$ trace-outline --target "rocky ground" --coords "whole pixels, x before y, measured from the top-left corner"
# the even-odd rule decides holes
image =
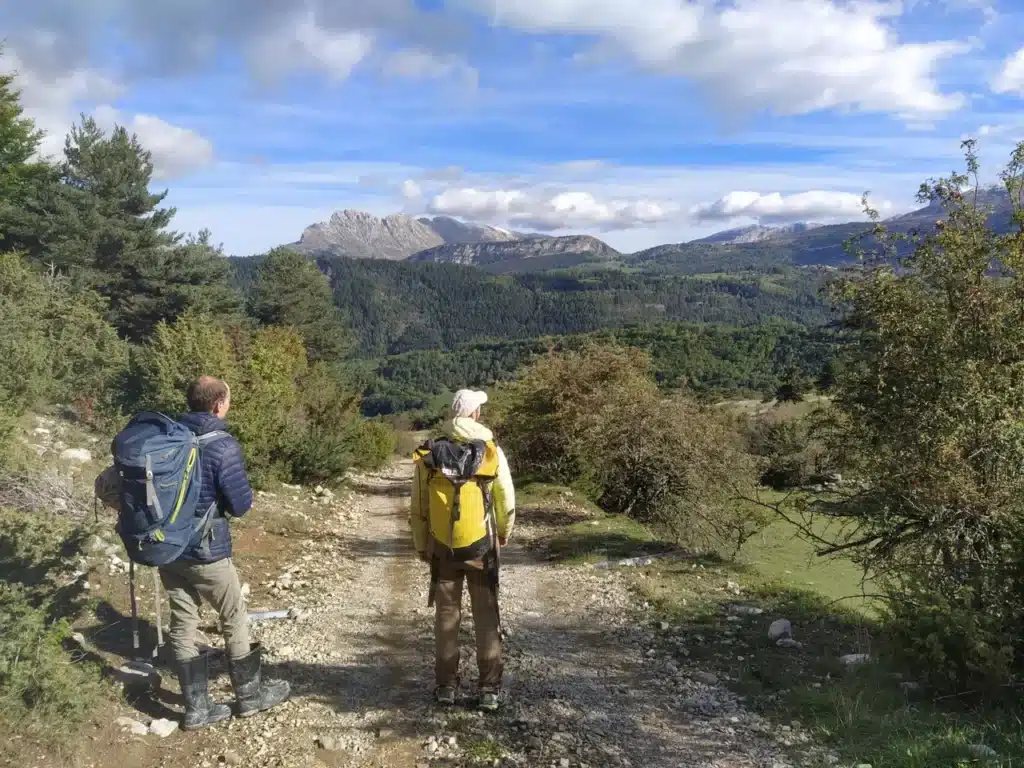
[[[452,711],[432,707],[432,617],[426,606],[427,571],[411,552],[406,518],[411,466],[405,461],[380,474],[355,478],[352,491],[338,496],[295,488],[261,496],[251,519],[236,529],[236,561],[250,591],[250,610],[289,609],[289,617],[254,624],[254,633],[268,651],[269,673],[291,681],[295,694],[289,704],[260,717],[162,737],[146,730],[154,720],[177,718],[181,707],[172,674],[164,668],[161,690],[154,696],[129,694],[118,721],[90,739],[75,765],[151,768],[162,766],[406,767],[484,765],[577,767],[632,766],[643,767],[774,768],[822,761],[797,727],[776,728],[754,715],[710,673],[688,663],[686,645],[695,641],[654,620],[632,599],[624,571],[554,565],[532,543],[552,521],[523,511],[513,545],[503,554],[502,607],[506,633],[508,707],[498,715],[484,716],[472,709],[472,624],[466,609],[464,655],[465,699]],[[94,550],[108,560],[109,584],[123,584],[115,552],[94,541]],[[86,645],[103,647],[109,622],[81,628]],[[214,693],[226,701],[229,689],[222,657],[216,659]],[[206,632],[211,648],[221,645],[214,626]],[[126,603],[110,608],[122,627]],[[151,586],[140,598],[151,616]]]

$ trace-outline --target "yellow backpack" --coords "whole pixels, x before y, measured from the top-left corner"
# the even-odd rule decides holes
[[[482,558],[497,545],[493,497],[491,487],[498,471],[498,455],[496,445],[490,441],[456,441],[445,437],[427,442],[412,455],[415,462],[421,462],[427,473],[427,490],[429,502],[429,530],[435,541],[448,549],[452,559],[463,562]]]

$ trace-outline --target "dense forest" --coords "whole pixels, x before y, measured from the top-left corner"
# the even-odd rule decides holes
[[[376,364],[375,378],[364,398],[364,414],[375,415],[409,411],[430,411],[436,400],[435,395],[464,386],[483,387],[512,378],[518,370],[546,354],[578,350],[595,343],[631,347],[649,353],[654,378],[664,390],[686,389],[701,399],[719,399],[727,397],[771,397],[793,372],[824,390],[830,385],[835,352],[846,336],[829,328],[811,328],[783,322],[774,322],[745,328],[679,323],[636,325],[590,333],[464,345],[450,350],[415,351],[385,357]]]
[[[742,327],[780,320],[814,326],[824,324],[834,316],[828,302],[819,294],[827,272],[807,270],[779,270],[731,275],[682,276],[616,271],[539,273],[497,277],[473,268],[446,264],[386,262],[337,258],[319,260],[319,266],[330,280],[336,302],[352,328],[360,356],[372,358],[417,350],[450,349],[471,343],[530,339],[543,336],[585,333],[642,322],[714,323]],[[241,287],[250,281],[260,259],[235,259],[236,279]]]
[[[826,329],[837,314],[822,289],[831,272],[823,269],[775,268],[731,274],[690,275],[616,269],[563,271],[498,276],[460,265],[321,258],[317,264],[329,279],[335,302],[351,330],[355,351],[370,376],[363,403],[366,416],[430,409],[438,394],[463,386],[486,386],[512,377],[516,370],[542,353],[579,348],[589,341],[605,341],[649,350],[658,380],[666,388],[687,388],[702,397],[770,395],[794,367],[814,381],[827,366],[837,335]],[[234,260],[236,285],[247,291],[263,257]]]

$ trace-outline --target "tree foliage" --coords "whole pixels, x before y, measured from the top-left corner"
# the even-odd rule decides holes
[[[651,377],[650,359],[638,350],[592,346],[582,350],[538,359],[500,393],[498,410],[500,434],[515,469],[527,478],[572,485],[591,495],[602,507],[658,527],[680,543],[735,553],[742,542],[764,524],[760,515],[738,501],[742,493],[755,485],[754,464],[742,449],[737,431],[726,417],[683,396],[664,397]]]
[[[300,332],[314,360],[338,361],[345,355],[349,346],[348,334],[340,310],[335,306],[329,282],[314,262],[290,248],[277,248],[270,251],[257,267],[255,281],[249,293],[249,313],[265,324],[292,326]]]
[[[999,236],[986,227],[987,212],[973,202],[978,170],[973,143],[966,143],[968,170],[923,185],[920,199],[941,204],[946,216],[935,230],[903,241],[879,229],[876,235],[882,247],[837,285],[840,297],[851,305],[850,324],[861,331],[861,344],[851,348],[835,392],[836,417],[831,447],[864,488],[833,508],[856,525],[835,548],[848,548],[863,565],[879,574],[890,593],[893,616],[913,659],[933,681],[956,688],[981,682],[1004,683],[1024,657],[1024,579],[1024,508],[1024,246],[1024,216],[1020,215],[1024,156],[1024,144],[1015,151],[1002,179],[1016,206],[1017,231]]]

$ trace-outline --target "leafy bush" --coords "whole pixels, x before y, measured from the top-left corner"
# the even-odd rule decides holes
[[[80,553],[84,532],[69,522],[41,511],[29,513],[0,509],[0,720],[5,728],[53,739],[72,734],[104,694],[97,669],[91,665],[72,662],[62,645],[71,633],[67,617],[74,616],[80,607],[81,592],[76,582],[68,586],[67,570],[74,557]]]
[[[861,343],[851,348],[835,389],[835,415],[830,448],[862,481],[862,489],[831,509],[854,523],[857,531],[834,546],[851,550],[864,567],[883,574],[897,628],[901,628],[906,650],[934,683],[953,690],[997,685],[1024,671],[1023,572],[1019,565],[1024,557],[1024,472],[1024,216],[1020,208],[1024,179],[1024,144],[1016,150],[1003,177],[1019,230],[1001,237],[990,231],[979,185],[973,143],[967,142],[968,172],[923,185],[920,198],[942,209],[946,217],[934,231],[908,240],[876,233],[881,250],[865,255],[865,265],[836,285],[837,294],[852,307],[848,323],[861,332]]]
[[[384,465],[395,452],[398,444],[395,430],[389,423],[383,420],[365,420],[357,422],[352,441],[353,462],[354,466],[364,469],[376,469]]]
[[[661,528],[681,543],[708,548],[726,547],[732,552],[763,524],[763,519],[737,500],[754,482],[753,463],[743,451],[739,436],[723,415],[680,396],[665,398],[649,375],[649,359],[636,350],[607,347],[589,347],[582,351],[540,359],[497,397],[500,435],[516,471],[527,479],[573,485],[599,502],[606,509]]]
[[[276,480],[323,482],[339,476],[355,463],[366,460],[378,467],[391,454],[376,444],[367,445],[364,430],[380,435],[379,427],[365,426],[359,415],[359,388],[339,363],[310,362],[305,341],[294,328],[269,326],[253,330],[241,324],[227,325],[207,316],[189,314],[173,324],[159,324],[149,343],[134,355],[128,406],[133,402],[174,413],[186,410],[185,394],[188,384],[203,373],[223,377],[232,388],[232,408],[227,418],[243,447],[253,482],[261,486]]]
[[[20,584],[0,582],[0,717],[6,729],[53,740],[70,737],[85,720],[104,694],[97,668],[93,664],[71,661],[62,644],[70,637],[70,626],[66,620],[49,621],[46,605],[36,606],[29,599]]]
[[[62,276],[38,272],[16,254],[0,254],[0,410],[0,459],[17,419],[28,408],[57,399],[78,402],[91,411],[109,403],[112,388],[127,366],[128,347],[102,318],[102,302],[94,293],[77,288]]]
[[[750,418],[744,428],[748,452],[757,459],[760,482],[777,490],[781,490],[806,486],[826,471],[827,464],[825,447],[814,433],[816,418],[814,414],[800,415],[783,406]]]

